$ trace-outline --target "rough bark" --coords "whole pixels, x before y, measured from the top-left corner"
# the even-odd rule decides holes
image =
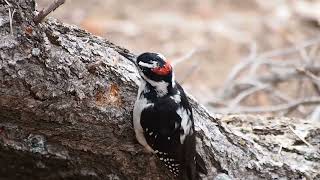
[[[129,52],[111,43],[104,39],[93,35],[76,27],[63,24],[52,19],[37,25],[33,23],[34,14],[34,0],[8,0],[10,7],[4,0],[0,0],[0,179],[155,179],[172,179],[168,172],[154,156],[145,153],[143,149],[135,140],[131,122],[131,114],[137,90],[138,74],[134,66],[120,54],[129,54]],[[273,158],[278,153],[272,151],[268,145],[254,141],[252,137],[247,136],[236,129],[230,130],[225,122],[230,116],[221,118],[212,116],[192,98],[190,98],[194,110],[198,139],[197,149],[205,160],[210,173],[206,179],[273,179],[277,178],[292,179],[308,178],[313,179],[320,178],[320,170],[319,141],[311,142],[313,146],[308,152],[292,149],[284,152],[285,157],[277,160]],[[13,31],[11,36],[10,21],[8,13],[9,8],[16,11],[13,17]],[[237,122],[247,118],[247,116],[230,117]],[[319,127],[313,131],[313,137],[319,137]]]

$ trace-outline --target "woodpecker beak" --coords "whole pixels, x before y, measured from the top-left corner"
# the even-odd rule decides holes
[[[138,67],[137,62],[137,58],[135,57],[133,58],[128,58],[128,60],[132,62],[136,67]]]
[[[169,74],[172,70],[172,68],[170,64],[171,63],[166,62],[162,67],[157,67],[150,70],[156,74],[161,75],[165,75]]]
[[[137,62],[137,57],[133,54],[129,52],[126,51],[122,52],[123,51],[119,52],[118,53],[130,61],[136,66],[137,66],[136,60]]]

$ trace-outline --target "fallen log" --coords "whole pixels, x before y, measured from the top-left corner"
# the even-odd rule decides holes
[[[172,177],[155,157],[145,152],[135,139],[131,123],[131,114],[137,91],[137,84],[140,79],[134,65],[123,56],[134,56],[129,51],[117,46],[102,38],[93,35],[79,28],[61,23],[53,19],[49,19],[37,25],[34,21],[35,13],[34,0],[0,0],[0,179],[145,179],[172,179]],[[205,161],[210,174],[202,179],[299,179],[303,178],[314,179],[320,179],[320,170],[319,141],[310,142],[313,147],[308,152],[302,151],[288,150],[285,157],[280,159],[273,158],[277,153],[242,133],[232,126],[228,127],[227,119],[234,119],[234,116],[219,117],[211,115],[205,108],[190,97],[191,102],[194,112],[197,134],[197,149]],[[235,120],[246,120],[249,116],[238,116]],[[319,133],[314,132],[315,136],[319,138]]]

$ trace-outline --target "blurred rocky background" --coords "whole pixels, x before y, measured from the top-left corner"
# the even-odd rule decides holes
[[[217,113],[233,113],[252,112],[293,116],[318,119],[320,113],[316,106],[320,101],[317,97],[319,92],[319,79],[317,79],[318,68],[309,71],[307,67],[319,64],[318,52],[320,24],[320,1],[314,0],[301,0],[297,1],[289,0],[238,0],[165,0],[161,1],[147,0],[67,0],[65,4],[50,15],[66,23],[77,25],[96,35],[101,36],[138,54],[147,51],[153,51],[162,53],[169,59],[176,64],[176,77],[190,93],[210,110]],[[39,10],[47,6],[52,0],[37,0]],[[274,79],[285,75],[278,73],[294,71],[293,75],[290,74],[280,81]],[[244,81],[245,87],[234,87],[236,83]],[[272,76],[270,81],[262,81],[266,76]],[[261,63],[262,60],[269,60],[275,63]],[[308,102],[300,104],[306,97]],[[310,108],[308,99],[312,99]],[[258,75],[264,75],[259,80]],[[291,107],[294,102],[298,104]],[[265,108],[261,111],[260,106]],[[258,106],[258,109],[251,109]]]

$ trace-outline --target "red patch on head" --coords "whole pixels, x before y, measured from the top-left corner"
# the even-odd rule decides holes
[[[166,62],[163,67],[157,67],[152,69],[152,73],[153,72],[156,74],[161,75],[165,75],[169,74],[172,70],[172,69],[171,65],[167,62]]]

